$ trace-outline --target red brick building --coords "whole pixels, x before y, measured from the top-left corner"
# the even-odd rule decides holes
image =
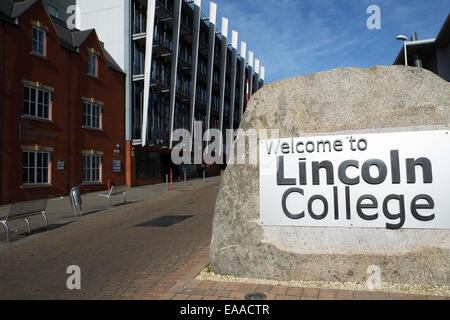
[[[49,16],[41,0],[31,0],[14,3],[7,0],[0,0],[0,203],[4,204],[38,198],[68,195],[70,188],[81,184],[83,192],[106,190],[109,185],[125,185],[125,75],[105,49],[97,37],[95,30],[80,31],[67,29],[64,23]]]

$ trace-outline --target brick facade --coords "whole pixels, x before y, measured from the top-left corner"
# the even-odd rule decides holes
[[[35,2],[16,19],[17,24],[10,21],[0,20],[0,119],[1,123],[0,204],[4,204],[45,197],[54,197],[67,195],[70,188],[81,184],[83,192],[106,190],[109,179],[113,185],[125,185],[125,107],[125,74],[110,67],[101,44],[93,29],[74,51],[62,45],[61,36],[40,0]],[[23,150],[36,150],[50,152],[49,175],[49,183],[43,185],[23,184]],[[24,115],[24,86],[43,88],[51,93],[50,120],[41,120]],[[83,183],[83,154],[96,154],[101,156],[101,182],[90,184]],[[97,102],[102,109],[101,129],[91,129],[83,128],[83,100]],[[46,31],[46,56],[42,57],[32,53],[32,26],[37,25]],[[88,51],[95,52],[98,57],[98,77],[88,76]],[[113,173],[113,160],[121,160],[121,173]]]

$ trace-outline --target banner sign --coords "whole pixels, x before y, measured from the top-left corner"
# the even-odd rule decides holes
[[[415,132],[360,134],[337,136],[294,138],[261,141],[259,146],[260,162],[260,223],[265,226],[342,227],[402,229],[450,229],[450,136],[448,131],[419,131]]]

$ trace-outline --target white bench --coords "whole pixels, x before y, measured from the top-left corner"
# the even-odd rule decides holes
[[[23,219],[26,221],[28,234],[31,234],[31,227],[30,222],[28,219],[33,216],[40,215],[44,217],[45,224],[45,228],[49,227],[48,226],[48,220],[45,214],[46,207],[48,199],[41,199],[37,200],[15,203],[9,205],[7,215],[4,220],[0,220],[0,224],[4,225],[6,229],[6,238],[9,243],[9,228],[7,223],[14,220]]]
[[[123,204],[126,204],[126,192],[128,188],[127,186],[113,186],[108,194],[100,194],[98,195],[104,197],[108,198],[110,205],[111,208],[112,206],[111,198],[118,196],[123,195]]]

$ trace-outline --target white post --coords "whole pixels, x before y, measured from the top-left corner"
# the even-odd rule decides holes
[[[404,45],[405,61],[405,66],[408,66],[407,50],[407,41],[404,41]]]
[[[241,41],[241,55],[240,53],[242,60],[241,68],[240,91],[240,117],[239,121],[241,122],[243,118],[244,108],[244,103],[246,92],[245,88],[246,84],[245,82],[246,74],[245,76],[246,70],[245,66],[246,62],[246,58],[247,46],[246,42]]]
[[[150,107],[149,104],[150,90],[151,74],[153,46],[154,30],[155,15],[156,5],[156,0],[149,0],[147,6],[148,6],[147,11],[146,48],[145,59],[144,82],[144,88],[142,124],[142,135],[141,133],[142,146],[146,146],[148,142],[147,139],[147,135],[149,128],[149,120],[148,115]]]
[[[217,14],[217,4],[213,2],[210,2],[210,6],[209,27],[210,28],[209,33],[208,63],[207,74],[207,120],[206,129],[210,129],[211,117],[212,93],[213,87],[213,76],[214,64],[215,46]],[[210,141],[209,131],[207,131],[207,141]]]
[[[254,75],[253,77],[254,69],[254,53],[253,51],[249,51],[249,56],[248,60],[249,70],[248,81],[249,79],[248,86],[248,96],[249,100],[252,96],[253,92],[253,81]]]
[[[249,53],[248,62],[249,66],[253,68],[254,64],[254,53],[253,51],[249,51]]]

